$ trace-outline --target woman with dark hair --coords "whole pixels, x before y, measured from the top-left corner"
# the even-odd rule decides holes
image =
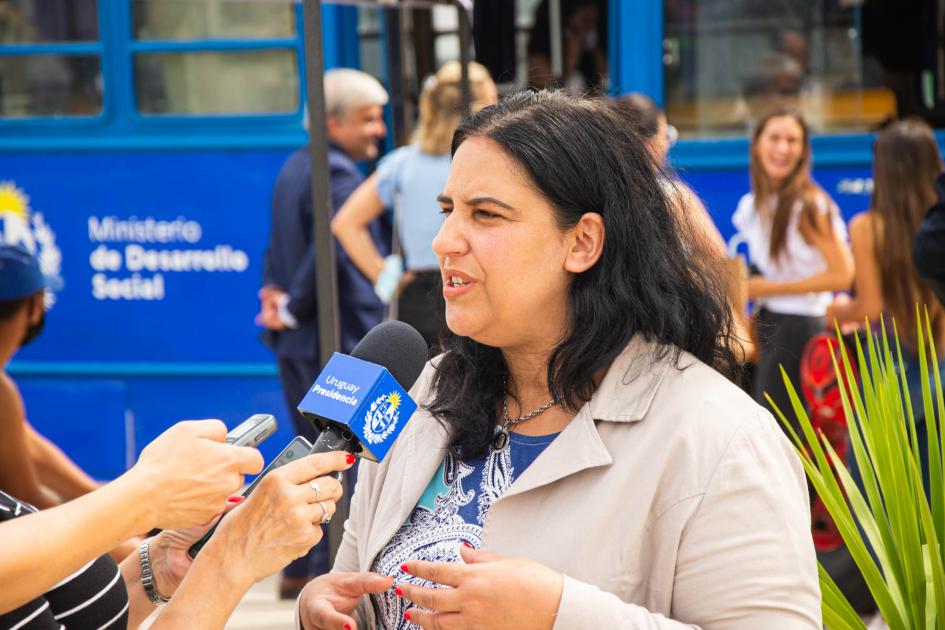
[[[453,162],[440,202],[446,219],[433,244],[443,277],[447,324],[455,336],[426,369],[411,394],[422,405],[382,464],[363,463],[334,572],[311,581],[300,597],[300,618],[304,628],[526,628],[631,627],[820,628],[820,604],[803,472],[771,416],[717,371],[731,366],[730,314],[721,289],[679,238],[677,221],[642,143],[618,108],[549,91],[514,95],[464,121],[453,138]]]
[[[921,424],[925,420],[916,334],[915,307],[928,308],[941,371],[945,373],[945,310],[928,286],[920,278],[912,262],[915,239],[926,212],[936,201],[935,179],[942,173],[943,165],[935,137],[930,127],[919,119],[908,119],[893,123],[879,134],[874,146],[874,188],[870,210],[855,216],[850,223],[850,235],[855,265],[855,298],[839,295],[827,310],[828,321],[862,325],[867,318],[878,327],[880,318],[886,318],[886,330],[891,334],[894,321],[903,347],[907,383],[916,422]],[[926,430],[917,430],[920,441],[920,454],[925,455]]]
[[[801,355],[808,340],[825,328],[824,314],[834,292],[849,289],[853,278],[852,258],[846,242],[846,227],[835,203],[811,177],[810,131],[801,115],[789,109],[777,109],[761,118],[753,133],[750,148],[751,192],[742,197],[733,216],[733,224],[747,242],[751,263],[761,272],[749,278],[747,296],[755,301],[759,358],[753,390],[757,401],[765,405],[767,393],[779,409],[789,416],[791,407],[780,372],[782,366],[796,383],[799,377]]]

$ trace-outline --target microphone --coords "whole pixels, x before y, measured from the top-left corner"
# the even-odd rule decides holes
[[[353,349],[351,356],[335,352],[299,405],[299,410],[321,433],[309,453],[317,453],[342,450],[376,461],[381,461],[417,407],[406,391],[415,383],[427,360],[428,348],[424,338],[411,325],[398,321],[387,321],[371,329]],[[195,557],[217,529],[218,523],[189,548],[190,558]],[[263,476],[283,463],[281,454],[253,483],[244,494],[245,497]],[[344,473],[338,472],[334,475],[341,481]]]
[[[335,353],[327,363],[298,407],[299,412],[321,432],[310,452],[315,453],[343,450],[377,462],[383,459],[417,407],[406,391],[413,386],[427,361],[428,347],[421,334],[408,324],[392,320],[380,324],[369,331],[348,355]]]

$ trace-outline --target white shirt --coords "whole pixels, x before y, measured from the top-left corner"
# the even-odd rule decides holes
[[[779,258],[771,259],[770,248],[772,221],[767,217],[762,217],[756,206],[754,194],[750,193],[742,197],[732,218],[733,225],[748,245],[750,262],[754,264],[765,277],[773,281],[784,282],[803,280],[826,270],[827,264],[817,248],[807,243],[799,232],[798,224],[803,204],[799,201],[793,205],[787,229],[784,248]],[[757,301],[774,313],[807,316],[824,316],[827,306],[832,302],[832,293],[828,291],[770,296]],[[846,226],[835,204],[828,198],[819,198],[817,210],[823,214],[829,214],[834,231],[847,241]],[[776,199],[772,196],[771,209],[776,205]]]

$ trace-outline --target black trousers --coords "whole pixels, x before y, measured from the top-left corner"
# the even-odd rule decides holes
[[[302,400],[319,372],[317,360],[284,358],[279,358],[278,363],[279,374],[286,405],[291,416],[296,434],[303,436],[313,443],[317,437],[317,431],[297,410],[298,403]],[[298,558],[285,567],[283,575],[294,578],[303,578],[327,573],[330,568],[327,541],[327,535],[322,541],[314,547],[304,556]],[[337,526],[341,527],[340,521]]]
[[[825,329],[825,318],[775,313],[762,308],[757,321],[757,333],[759,344],[759,362],[754,376],[753,395],[757,402],[769,410],[777,417],[766,398],[765,393],[769,394],[777,407],[792,424],[796,430],[800,431],[780,370],[783,365],[800,397],[800,368],[801,358],[805,345],[812,337]]]

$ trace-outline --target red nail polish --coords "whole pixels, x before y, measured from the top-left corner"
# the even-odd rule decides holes
[[[241,496],[230,496],[232,497],[228,497],[227,502],[235,504],[237,504],[243,501],[245,497]]]
[[[404,618],[409,621],[411,620],[411,617],[409,611],[408,611],[404,613]]]
[[[401,588],[400,587],[396,587],[394,590],[395,594],[399,597],[401,597],[403,596],[403,592]]]
[[[409,572],[408,569],[407,564],[405,563],[400,565],[400,570],[404,572]]]
[[[469,548],[473,548],[473,547],[470,543],[466,541],[462,541],[462,543],[465,547]]]
[[[346,623],[344,626],[344,630],[351,630],[351,625]]]
[[[354,463],[355,461],[355,457],[353,454],[349,453],[347,454],[346,455],[346,463],[350,465]]]

